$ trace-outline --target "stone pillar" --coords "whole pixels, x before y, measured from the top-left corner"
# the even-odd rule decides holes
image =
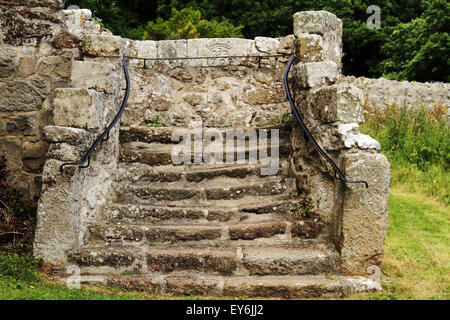
[[[60,166],[65,162],[79,161],[94,141],[110,123],[119,110],[123,94],[122,88],[123,74],[120,57],[123,53],[125,41],[106,32],[100,32],[90,20],[91,14],[86,10],[63,11],[67,34],[76,34],[84,45],[80,48],[86,55],[82,58],[72,62],[67,86],[53,88],[52,108],[54,125],[47,126],[43,129],[46,141],[49,145],[43,172],[42,191],[38,204],[37,223],[34,244],[34,255],[54,264],[64,265],[67,261],[67,252],[85,244],[85,237],[89,224],[99,213],[101,206],[112,199],[111,183],[117,167],[119,152],[119,123],[110,132],[108,141],[100,143],[91,155],[89,168],[80,168],[76,166],[67,166],[61,173]]]
[[[343,274],[366,274],[367,268],[373,265],[380,266],[382,262],[385,236],[387,225],[389,190],[389,164],[385,156],[379,153],[380,149],[379,143],[368,136],[360,133],[358,124],[364,122],[363,109],[364,96],[362,91],[355,86],[339,82],[342,52],[342,21],[327,11],[307,11],[294,14],[295,59],[293,83],[296,105],[306,124],[320,145],[341,169],[349,180],[366,180],[370,186],[367,190],[363,185],[346,184],[334,178],[334,170],[313,148],[304,138],[301,128],[295,128],[292,140],[294,148],[294,169],[298,176],[298,188],[307,194],[312,211],[318,215],[327,223],[331,240],[335,243],[341,254],[341,266]]]

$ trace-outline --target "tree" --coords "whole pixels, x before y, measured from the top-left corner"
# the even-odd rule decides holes
[[[157,40],[176,39],[204,38],[243,37],[241,30],[244,26],[235,26],[226,19],[224,18],[219,23],[215,20],[208,21],[210,20],[201,19],[201,12],[188,7],[179,11],[174,8],[173,7],[171,16],[166,20],[157,17],[156,22],[150,21],[147,25],[144,35],[144,39]]]
[[[420,17],[405,23],[401,23],[388,29],[386,41],[382,47],[382,51],[386,57],[379,65],[380,70],[386,77],[399,80],[407,80],[426,81],[430,80],[450,82],[450,59],[449,55],[450,41],[448,30],[450,30],[450,26],[448,14],[450,11],[450,3],[445,0],[432,0],[428,2],[428,7]]]

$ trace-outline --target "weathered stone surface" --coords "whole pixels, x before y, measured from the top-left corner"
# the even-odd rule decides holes
[[[35,112],[28,114],[5,116],[0,116],[0,135],[20,135],[22,134],[26,136],[31,136],[36,134],[36,126],[37,116]]]
[[[325,51],[323,46],[323,39],[320,35],[310,34],[301,34],[295,41],[296,56],[299,62],[305,62],[303,63],[312,62],[316,62],[324,60]]]
[[[339,213],[340,221],[337,240],[341,253],[341,269],[346,274],[367,274],[369,266],[381,266],[383,260],[384,246],[388,221],[389,199],[389,188],[390,178],[389,163],[386,157],[381,154],[347,153],[341,157],[340,163],[348,179],[355,180],[366,180],[369,186],[367,190],[363,184],[348,184],[341,192],[342,207]]]
[[[299,12],[294,15],[294,35],[299,38],[301,38],[303,34],[315,34],[323,36],[323,56],[324,60],[334,61],[339,68],[341,66],[342,50],[341,46],[342,38],[342,21],[333,14],[325,11],[302,11],[304,12]]]
[[[102,128],[104,121],[104,110],[101,101],[101,97],[99,93],[94,90],[90,89],[60,88],[55,90],[54,107],[54,123],[58,126],[67,126],[79,128]]]
[[[17,80],[15,81],[11,81],[0,83],[0,101],[3,101],[0,105],[0,112],[30,111],[33,111],[41,109],[44,100],[44,96],[42,90],[26,82]]]
[[[268,89],[264,88],[256,89],[252,88],[250,89],[244,90],[243,101],[246,103],[254,105],[257,104],[262,104],[281,103],[285,101],[285,93],[283,88],[275,89]]]
[[[37,22],[30,22],[19,17],[18,11],[17,11],[12,8],[3,10],[0,12],[1,20],[0,24],[3,35],[3,42],[8,45],[17,46],[25,45],[38,46],[44,38],[50,38],[55,31],[52,25],[45,21],[40,20]]]
[[[275,54],[280,46],[280,41],[277,39],[265,37],[256,37],[255,40],[255,45],[257,50],[268,54]]]
[[[365,98],[365,103],[372,108],[376,107],[377,109],[382,110],[391,105],[402,106],[406,105],[409,108],[416,109],[423,106],[429,109],[436,107],[443,106],[450,109],[450,84],[446,83],[434,82],[430,83],[428,82],[424,83],[412,81],[411,82],[390,80],[383,78],[374,79],[366,78],[356,78],[352,76],[342,77],[342,81],[353,85],[361,89],[364,93]]]
[[[348,148],[357,147],[360,149],[373,149],[378,151],[382,150],[379,142],[367,135],[361,134],[359,131],[359,127],[357,123],[351,123],[349,124],[342,124],[338,126],[338,133],[340,134],[345,147]]]
[[[301,88],[314,88],[320,86],[327,85],[331,85],[338,81],[339,77],[339,70],[335,62],[329,61],[324,61],[322,62],[317,62],[305,63],[299,64],[295,66],[295,71],[297,78],[298,83]]]
[[[89,55],[95,56],[106,57],[116,57],[120,56],[123,43],[124,40],[118,36],[105,35],[95,34],[90,34],[85,36],[84,52]]]
[[[294,14],[294,34],[297,38],[302,34],[307,33],[323,35],[328,32],[338,24],[338,20],[335,14],[325,11],[302,11]]]
[[[21,57],[19,60],[19,72],[21,76],[28,76],[35,73],[37,64],[37,58],[35,57]]]
[[[72,64],[72,53],[69,51],[60,56],[54,56],[46,57],[42,58],[40,62],[37,70],[38,74],[46,76],[67,78],[70,77],[71,70]]]
[[[5,5],[19,6],[26,5],[30,7],[47,7],[59,9],[63,8],[64,4],[64,0],[0,0],[0,4]]]
[[[148,249],[147,258],[147,262],[149,271],[166,273],[176,271],[187,270],[211,273],[216,273],[224,275],[230,275],[236,270],[237,266],[235,259],[235,254],[234,250],[230,249],[200,247],[196,248],[182,247],[173,247],[169,249],[157,248]]]
[[[92,18],[92,14],[90,10],[84,9],[78,10],[63,10],[62,13],[64,23],[67,28],[70,32],[76,36],[82,36],[85,34],[100,33],[100,26],[95,24],[94,20]]]
[[[306,248],[284,247],[269,247],[265,248],[261,247],[248,247],[243,250],[243,263],[245,268],[249,271],[250,275],[287,275],[320,274],[324,272],[332,272],[337,270],[339,262],[339,256],[335,249],[327,248]]]
[[[73,87],[90,89],[111,94],[115,93],[118,82],[115,78],[116,74],[114,72],[116,68],[112,65],[107,65],[103,63],[94,62],[78,61],[74,61],[73,63],[71,75],[71,83]]]
[[[22,161],[24,166],[24,170],[28,172],[40,173],[42,171],[45,160],[45,155],[48,147],[44,142],[37,140],[33,141],[25,141],[22,146]]]
[[[355,122],[360,123],[364,123],[363,109],[364,97],[361,90],[353,86],[343,85],[340,84],[327,87],[322,87],[311,91],[312,97],[312,102],[311,104],[318,120],[325,123],[340,121],[344,123],[351,123]]]
[[[16,170],[21,168],[21,151],[22,139],[18,137],[0,137],[0,159],[5,160],[6,168],[12,171]]]
[[[48,142],[53,143],[67,143],[73,145],[79,145],[84,141],[88,141],[92,139],[92,134],[83,129],[74,128],[63,126],[46,126],[44,129],[44,136]]]
[[[229,227],[229,235],[231,240],[243,239],[244,240],[252,240],[258,238],[269,238],[274,236],[278,234],[284,234],[286,230],[286,223],[282,222],[266,222],[268,223],[253,224],[249,224],[233,225]]]
[[[12,59],[6,58],[1,58],[0,61],[0,79],[11,79],[14,74],[15,74],[17,68],[16,68],[15,64]]]

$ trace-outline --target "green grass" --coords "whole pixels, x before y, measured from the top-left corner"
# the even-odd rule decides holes
[[[387,235],[385,257],[383,268],[382,281],[383,292],[378,293],[361,295],[354,297],[360,299],[450,299],[450,260],[449,256],[450,238],[450,226],[449,222],[450,214],[449,208],[426,196],[418,194],[412,194],[396,188],[391,191],[389,225]]]
[[[414,110],[404,107],[388,106],[383,110],[375,109],[366,110],[366,123],[361,126],[361,131],[370,135],[380,142],[383,152],[389,159],[391,166],[391,185],[395,187],[401,187],[411,192],[425,193],[434,197],[446,205],[450,205],[450,177],[449,173],[450,165],[450,128],[449,123],[445,116],[446,108],[436,107],[432,110],[421,109]]]

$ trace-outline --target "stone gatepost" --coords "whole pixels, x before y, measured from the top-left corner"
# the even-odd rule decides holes
[[[49,146],[43,171],[43,186],[38,205],[37,223],[34,244],[34,255],[56,265],[64,265],[67,261],[67,252],[85,244],[89,223],[97,216],[102,205],[110,201],[113,193],[111,189],[112,177],[116,171],[119,153],[119,133],[118,124],[111,130],[107,141],[101,142],[92,154],[89,168],[80,168],[76,165],[66,167],[60,172],[60,166],[66,162],[79,161],[94,141],[109,124],[118,112],[124,92],[124,79],[121,61],[127,42],[107,31],[101,31],[94,25],[89,10],[62,10],[63,28],[66,38],[82,44],[77,49],[77,59],[72,61],[67,86],[55,88],[53,92],[52,108],[54,125],[49,125],[44,128],[44,136]]]
[[[340,168],[349,180],[366,180],[370,187],[366,189],[363,184],[346,184],[334,178],[334,170],[315,150],[310,142],[305,139],[302,129],[298,126],[293,129],[292,141],[294,149],[293,168],[297,177],[298,188],[306,194],[311,210],[326,222],[330,238],[341,252],[341,271],[345,274],[367,274],[367,269],[372,266],[382,266],[385,237],[388,221],[390,169],[386,157],[380,153],[380,144],[370,137],[359,132],[359,124],[364,122],[363,109],[364,96],[361,90],[352,85],[341,83],[340,74],[342,51],[342,22],[335,15],[325,11],[307,11],[294,14],[295,61],[292,79],[296,105],[304,121],[318,142]]]

